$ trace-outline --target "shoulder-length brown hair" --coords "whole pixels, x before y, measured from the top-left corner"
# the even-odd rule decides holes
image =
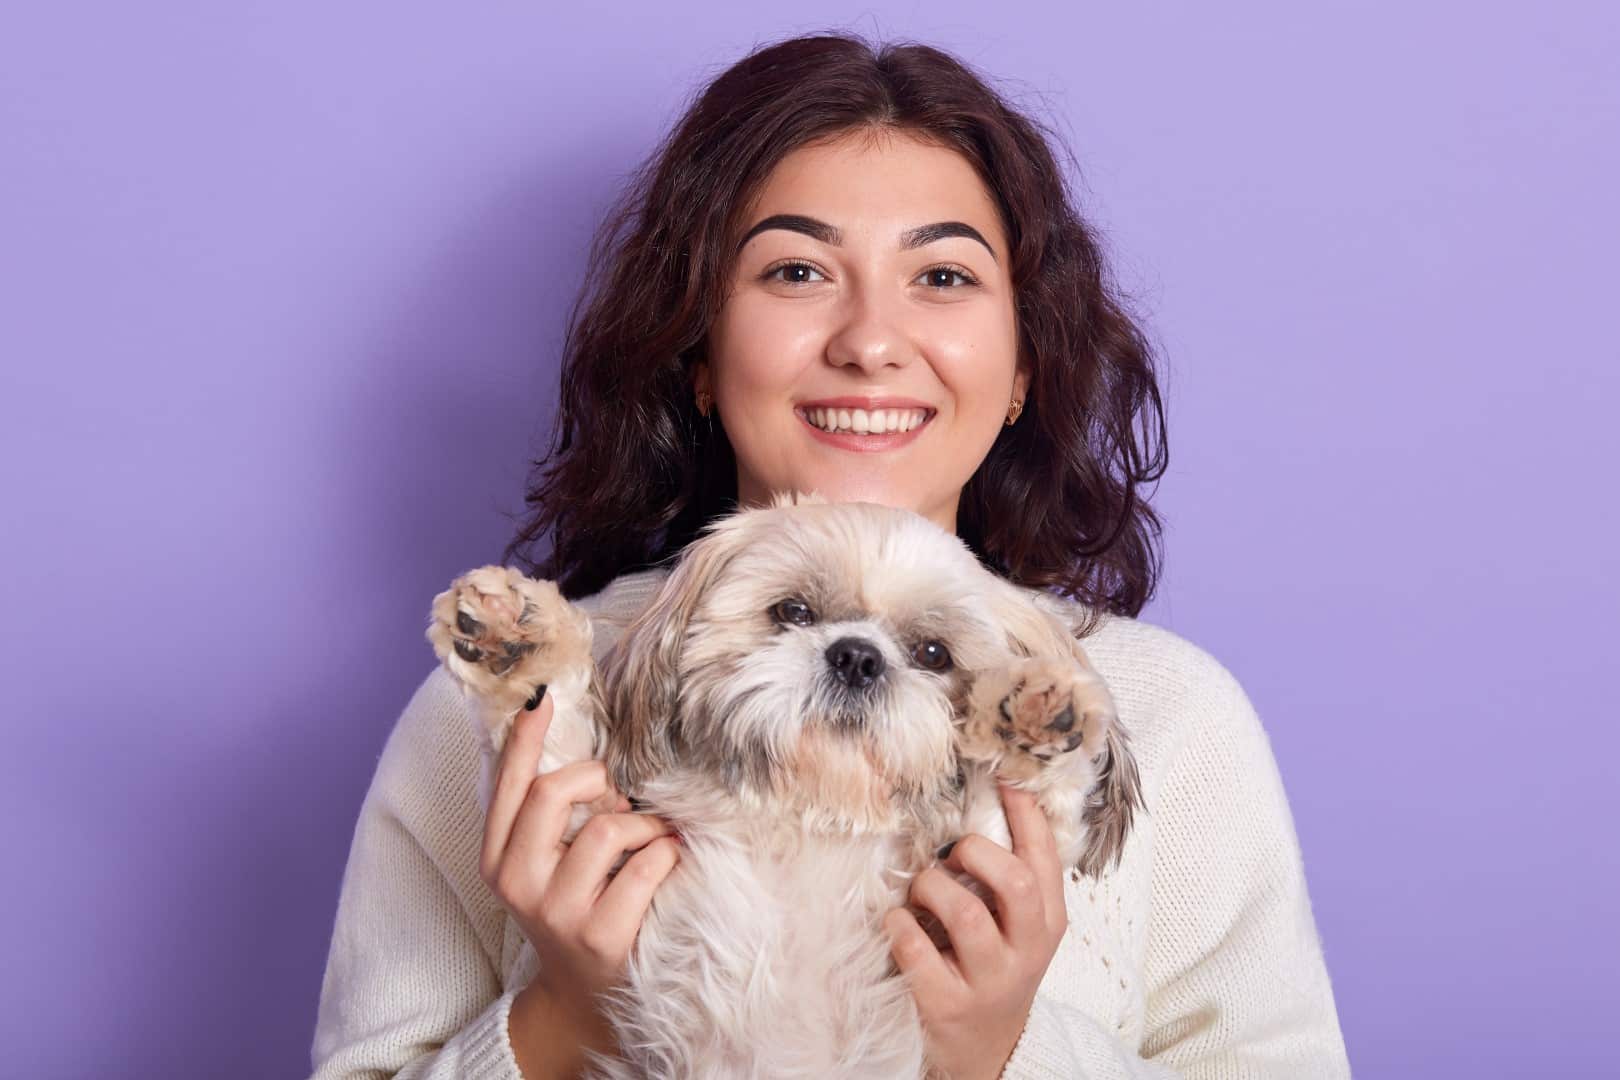
[[[797,147],[855,130],[894,129],[955,149],[974,166],[1000,209],[1009,244],[1020,346],[1033,368],[1026,406],[1018,423],[1004,429],[963,491],[957,532],[987,567],[1020,584],[1052,588],[1097,608],[1134,616],[1152,595],[1158,574],[1160,524],[1138,486],[1159,479],[1167,463],[1164,416],[1149,345],[1120,303],[1092,230],[1078,215],[1042,128],[1007,105],[981,78],[949,54],[919,43],[874,46],[846,34],[815,34],[763,46],[713,79],[641,167],[595,236],[585,280],[566,329],[557,415],[548,456],[534,462],[526,502],[532,510],[503,556],[529,573],[556,580],[569,598],[591,594],[616,576],[674,557],[710,520],[736,507],[736,463],[725,432],[696,413],[689,376],[726,293],[741,214],[777,162]],[[525,551],[549,533],[551,551],[537,563]]]

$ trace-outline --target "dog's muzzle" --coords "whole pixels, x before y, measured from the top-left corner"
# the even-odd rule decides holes
[[[837,680],[851,690],[863,690],[876,681],[885,670],[885,662],[881,651],[867,639],[847,635],[829,645],[824,654]]]

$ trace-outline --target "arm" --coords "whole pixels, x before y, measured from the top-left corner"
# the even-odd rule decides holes
[[[457,690],[437,667],[417,690],[389,738],[361,808],[342,885],[312,1044],[314,1080],[361,1076],[395,1076],[412,1080],[522,1080],[507,1034],[508,1011],[520,987],[503,993],[499,973],[504,911],[477,874],[482,818],[476,799],[477,745]]]
[[[1325,962],[1310,905],[1299,844],[1269,740],[1246,694],[1226,669],[1219,669],[1218,707],[1196,717],[1189,740],[1168,770],[1154,814],[1156,833],[1146,965],[1148,990],[1142,1046],[1132,1048],[1088,1015],[1038,994],[1021,1038],[1003,1072],[1005,1080],[1054,1077],[1112,1080],[1335,1080],[1351,1076]]]

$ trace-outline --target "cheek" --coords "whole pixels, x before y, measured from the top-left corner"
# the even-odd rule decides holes
[[[805,367],[819,355],[820,330],[808,307],[796,311],[791,305],[757,296],[742,295],[734,298],[710,332],[710,360],[720,400],[731,407],[738,420],[758,420],[751,410],[757,405],[782,403],[800,378]]]
[[[990,305],[976,306],[972,309],[939,324],[930,335],[929,353],[937,377],[948,389],[956,405],[959,424],[968,429],[993,432],[1003,417],[1012,389],[1017,357],[1017,332],[1010,314]]]
[[[965,429],[993,434],[1005,415],[1008,402],[1012,396],[1014,369],[1011,357],[986,355],[981,353],[962,358],[954,362],[941,364],[941,378],[950,390],[958,411],[958,423]]]
[[[969,713],[974,681],[967,673],[958,670],[958,674],[950,681],[948,692],[949,707],[953,725],[960,725]]]
[[[815,684],[817,660],[804,639],[784,636],[761,639],[746,631],[733,635],[713,632],[697,635],[682,656],[683,683],[700,704],[694,735],[718,752],[764,752],[779,757],[796,743]]]

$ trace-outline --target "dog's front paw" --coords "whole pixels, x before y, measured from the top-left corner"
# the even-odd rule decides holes
[[[560,681],[571,668],[590,664],[591,627],[587,616],[568,602],[553,582],[529,578],[513,568],[490,565],[463,574],[433,600],[427,636],[439,658],[467,692],[498,714],[509,715],[534,702],[546,685]]]
[[[993,763],[997,773],[1012,781],[1031,779],[1049,765],[1077,751],[1092,759],[1104,749],[1106,732],[1117,716],[1113,699],[1097,672],[1066,659],[1034,657],[1016,659],[1004,669],[981,676],[974,689],[974,707],[963,727],[958,749],[965,758]]]

